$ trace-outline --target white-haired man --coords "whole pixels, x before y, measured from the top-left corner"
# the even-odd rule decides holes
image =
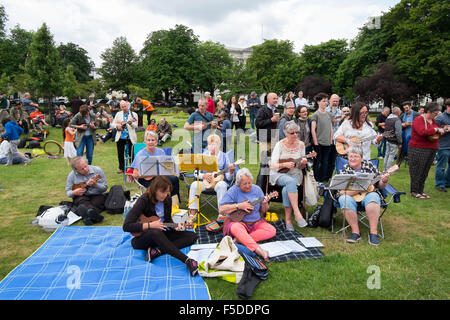
[[[192,147],[193,153],[201,154],[203,149],[207,147],[206,135],[204,134],[212,128],[217,128],[217,123],[214,119],[214,115],[206,110],[208,105],[207,100],[202,97],[198,102],[198,110],[192,113],[187,120],[184,125],[184,130],[189,130],[194,132],[193,139]]]

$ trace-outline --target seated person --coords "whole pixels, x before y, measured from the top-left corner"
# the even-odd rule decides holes
[[[16,157],[22,158],[25,164],[28,164],[31,160],[22,155],[18,150],[18,146],[20,142],[20,136],[24,131],[15,121],[11,121],[10,118],[3,118],[2,121],[2,125],[5,131],[1,136],[1,139],[6,140],[9,142],[8,148],[4,150],[8,152],[6,152],[6,159],[7,157],[6,165],[8,166],[13,164],[13,158]]]
[[[269,207],[269,199],[267,195],[263,202],[254,206],[249,203],[264,196],[263,192],[259,186],[253,184],[253,176],[247,168],[242,168],[237,172],[236,179],[236,184],[227,191],[219,205],[219,214],[227,216],[224,223],[223,230],[224,234],[232,237],[252,251],[262,257],[265,261],[269,260],[268,252],[262,249],[257,242],[269,239],[276,235],[276,229],[264,219],[260,216],[265,215]],[[232,222],[228,215],[237,210],[242,210],[246,212],[246,216],[239,222]]]
[[[100,222],[103,220],[103,216],[99,214],[105,209],[106,194],[104,194],[108,188],[103,170],[96,166],[88,165],[88,160],[81,156],[76,156],[72,162],[72,170],[67,177],[65,190],[68,197],[73,198],[73,203],[77,208],[75,213],[83,218],[83,222],[87,225]]]
[[[353,197],[355,195],[360,193],[360,191],[349,191],[341,190],[340,195],[338,200],[343,213],[352,230],[351,236],[347,239],[347,242],[354,243],[361,239],[360,231],[358,226],[357,203]],[[377,246],[380,242],[378,236],[378,224],[380,212],[380,207],[381,199],[380,195],[377,191],[373,191],[366,194],[363,200],[360,202],[365,208],[369,223],[369,244]],[[343,174],[354,174],[357,172],[374,174],[378,176],[380,172],[373,163],[367,160],[363,160],[363,150],[361,147],[354,145],[349,148],[348,153],[348,163],[343,168],[340,173]],[[374,186],[378,189],[382,189],[385,188],[389,180],[389,173],[387,173],[382,175],[381,180]]]
[[[143,195],[138,198],[132,208],[126,216],[123,226],[123,231],[132,233],[134,237],[132,238],[131,243],[134,249],[142,250],[146,250],[147,254],[144,260],[151,262],[158,257],[166,253],[186,264],[191,276],[195,276],[198,271],[198,265],[196,261],[187,257],[180,249],[194,244],[197,240],[196,232],[184,231],[184,226],[179,223],[175,229],[166,227],[163,223],[173,223],[171,214],[172,208],[172,201],[170,196],[172,187],[170,180],[163,176],[156,176],[153,182]],[[157,218],[152,222],[141,221],[140,216],[142,215],[148,218],[153,216]]]
[[[145,157],[152,156],[166,156],[164,150],[156,147],[157,143],[158,137],[156,133],[152,131],[146,131],[145,133],[144,140],[146,147],[138,152],[131,166],[133,169],[132,175],[134,179],[137,179],[140,184],[146,188],[148,188],[152,182],[155,176],[141,176],[139,172],[140,163]],[[172,196],[177,196],[178,198],[173,200],[177,204],[180,198],[179,193],[179,182],[178,177],[174,176],[167,176],[172,184]]]
[[[66,109],[65,105],[61,104],[58,108],[55,113],[55,120],[54,125],[57,126],[62,126],[64,119],[69,118],[71,117],[72,113],[66,110]]]
[[[157,127],[158,139],[158,145],[161,145],[171,138],[172,132],[171,125],[164,119],[166,118],[161,118],[161,120]]]
[[[11,147],[11,143],[5,139],[2,142],[0,138],[1,143],[0,144],[0,164],[6,165],[8,162],[8,155],[10,152]],[[17,151],[17,153],[12,156],[12,164],[19,164],[23,163],[27,165],[30,160],[27,156]]]
[[[290,231],[295,231],[291,219],[291,215],[293,211],[298,226],[302,228],[308,226],[300,211],[299,206],[298,187],[303,183],[303,176],[302,169],[306,167],[307,161],[305,157],[305,144],[298,139],[300,127],[293,121],[289,121],[285,123],[283,131],[286,138],[277,142],[272,153],[270,164],[270,184],[283,187],[282,192],[282,201],[285,209],[286,223],[286,228]],[[302,159],[298,162],[290,161],[286,162],[289,159]],[[288,172],[278,172],[283,169]]]
[[[151,119],[150,122],[151,123],[147,126],[146,131],[150,131],[157,132],[157,128],[158,128],[156,124],[156,120],[155,119]]]
[[[30,115],[30,120],[31,118],[33,122],[36,128],[38,128],[39,130],[43,130],[42,125],[49,126],[46,122],[45,119],[45,115],[41,112],[39,107],[35,107],[35,109]]]
[[[218,169],[222,170],[227,167],[228,169],[224,176],[224,180],[217,182],[213,189],[217,195],[217,201],[219,205],[228,188],[230,183],[232,182],[233,176],[235,169],[235,165],[230,163],[226,155],[221,150],[221,138],[217,135],[213,134],[213,135],[208,136],[207,143],[208,143],[207,148],[203,153],[205,155],[216,156],[218,159]],[[192,182],[190,187],[189,198],[189,211],[190,215],[194,215],[198,209],[198,201],[193,201],[196,197],[198,189],[197,182],[196,180]],[[206,180],[211,183],[214,179],[213,174],[202,171],[200,173],[199,179]],[[200,188],[200,192],[206,188],[202,180],[199,182]]]

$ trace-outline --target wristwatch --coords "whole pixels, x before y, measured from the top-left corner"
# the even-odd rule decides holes
[[[239,209],[238,204],[237,202],[235,205],[236,209]]]

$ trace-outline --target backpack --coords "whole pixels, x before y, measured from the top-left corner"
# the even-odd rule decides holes
[[[121,185],[115,185],[111,187],[109,192],[105,201],[105,208],[106,212],[113,214],[122,214],[124,211],[125,203],[126,205],[127,198],[123,189]]]
[[[334,211],[336,210],[333,205],[333,200],[328,191],[327,190],[324,198],[324,202],[320,209],[320,212],[318,221],[318,225],[323,228],[331,228],[332,224],[333,216]]]

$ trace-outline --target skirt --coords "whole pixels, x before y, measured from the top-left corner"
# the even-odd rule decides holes
[[[65,141],[64,144],[64,158],[74,158],[77,156],[77,152],[76,150],[73,142],[69,142]]]

